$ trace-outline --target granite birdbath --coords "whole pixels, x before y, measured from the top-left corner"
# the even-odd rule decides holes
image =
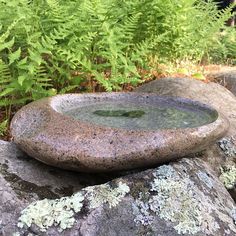
[[[117,170],[124,170],[142,167],[147,167],[171,161],[181,157],[201,151],[223,136],[229,127],[228,122],[220,113],[208,106],[192,100],[180,98],[161,97],[154,94],[126,93],[98,93],[94,94],[72,94],[60,95],[30,103],[17,112],[11,123],[11,133],[15,143],[29,155],[47,164],[61,168],[87,172],[105,172]]]

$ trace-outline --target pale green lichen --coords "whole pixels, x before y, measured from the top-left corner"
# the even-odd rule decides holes
[[[204,235],[214,235],[220,228],[220,227],[217,221],[220,220],[228,225],[230,231],[236,233],[236,230],[230,212],[231,209],[224,207],[224,210],[229,214],[222,213],[223,200],[217,199],[216,197],[214,205],[212,203],[212,199],[199,189],[193,181],[189,177],[184,166],[183,166],[177,171],[171,166],[164,165],[158,168],[154,174],[154,178],[151,184],[150,193],[148,199],[143,200],[140,198],[135,201],[135,206],[133,210],[136,215],[135,220],[136,224],[142,224],[145,226],[153,222],[152,212],[161,218],[174,224],[174,229],[180,234],[189,234],[204,233]],[[198,177],[204,180],[204,183],[211,189],[214,182],[213,178],[209,175],[205,175],[204,172],[199,172]],[[217,218],[214,217],[215,214]]]
[[[146,226],[147,226],[153,223],[154,218],[155,217],[151,215],[150,212],[149,204],[144,201],[143,198],[144,198],[143,195],[145,193],[140,193],[139,196],[139,198],[135,200],[135,201],[132,205],[133,214],[135,217],[134,221],[137,225],[140,224]],[[146,193],[146,195],[149,195],[149,193]],[[145,196],[145,200],[146,198],[148,196]]]
[[[58,226],[58,231],[60,232],[73,226],[75,222],[74,215],[82,210],[84,199],[88,200],[89,209],[93,209],[98,207],[103,204],[108,203],[109,207],[113,207],[117,205],[122,199],[130,190],[128,185],[124,183],[119,182],[117,187],[112,187],[108,184],[105,184],[96,186],[88,187],[70,197],[65,197],[55,200],[44,199],[31,204],[21,212],[21,215],[19,219],[18,227],[22,228],[25,227],[29,227],[33,224],[39,227],[40,231],[45,232],[49,227],[54,226]]]
[[[222,222],[227,223],[230,230],[236,233],[236,230],[230,215],[230,209],[224,207],[224,211],[228,211],[228,215],[223,213],[219,210],[223,204],[223,200],[215,199],[215,204],[212,204],[212,199],[199,189],[189,177],[190,176],[181,171],[181,176],[173,167],[169,166],[167,170],[166,166],[164,171],[159,170],[154,174],[154,178],[151,190],[156,193],[150,200],[150,209],[157,213],[162,218],[178,224],[174,227],[180,235],[185,233],[192,234],[199,232],[202,232],[206,234],[214,234],[220,227],[213,215],[216,215]],[[212,177],[204,175],[205,184],[211,185],[214,181]],[[164,172],[167,171],[172,173],[172,174]]]
[[[83,205],[84,195],[80,192],[75,194],[70,197],[64,197],[60,199],[54,200],[45,199],[31,204],[21,212],[21,215],[19,219],[18,227],[23,228],[24,226],[29,227],[33,224],[37,225],[39,227],[40,231],[45,232],[49,227],[53,226],[59,226],[59,232],[67,228],[71,228],[75,221],[74,214],[80,211]]]
[[[221,173],[220,177],[219,177],[222,182],[223,182],[224,186],[228,189],[232,189],[236,184],[236,167],[235,165],[229,166],[229,165],[222,168],[221,169]]]
[[[92,209],[96,208],[100,206],[105,203],[109,203],[108,204],[110,208],[113,207],[117,206],[118,204],[124,196],[128,193],[129,193],[130,189],[128,185],[124,183],[120,182],[119,182],[117,187],[113,188],[108,184],[104,184],[97,186],[88,187],[85,189],[87,193],[86,196],[89,201],[89,207]]]
[[[193,192],[189,190],[193,187],[193,182],[186,178],[180,180],[171,166],[167,172],[172,172],[172,178],[163,178],[167,175],[160,175],[160,171],[156,172],[154,182],[153,180],[151,191],[154,191],[158,193],[152,197],[149,201],[150,209],[158,215],[163,219],[168,220],[178,224],[174,227],[178,233],[186,233],[195,234],[201,230],[199,224],[201,220],[201,210],[199,207],[199,203],[193,196]]]

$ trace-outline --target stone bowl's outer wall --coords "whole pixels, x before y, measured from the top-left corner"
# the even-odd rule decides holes
[[[65,169],[69,169],[86,172],[100,172],[129,169],[152,166],[159,163],[165,163],[196,152],[202,151],[217,140],[225,135],[229,125],[228,121],[220,114],[215,122],[195,128],[175,129],[170,129],[154,131],[128,130],[95,125],[87,122],[83,122],[57,112],[52,107],[52,100],[64,96],[68,97],[75,96],[75,94],[68,95],[60,95],[51,98],[47,98],[28,104],[16,113],[11,123],[11,133],[15,143],[29,155],[47,164]],[[100,93],[98,94],[77,95],[78,96],[87,96],[106,97],[123,96],[124,93]],[[157,96],[150,94],[132,93],[133,96]],[[178,98],[184,102],[188,102],[188,99]]]

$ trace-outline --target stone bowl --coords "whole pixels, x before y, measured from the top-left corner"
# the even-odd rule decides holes
[[[184,156],[202,151],[219,139],[224,136],[229,126],[229,121],[214,109],[204,104],[189,99],[168,97],[162,97],[155,94],[145,93],[94,93],[92,94],[66,94],[42,99],[27,105],[17,112],[12,120],[10,129],[14,142],[29,155],[47,164],[65,169],[87,172],[105,172],[153,166],[157,164],[169,162]]]

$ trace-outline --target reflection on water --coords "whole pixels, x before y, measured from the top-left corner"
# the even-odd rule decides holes
[[[64,114],[68,115],[78,120],[90,122],[94,124],[111,127],[121,128],[133,130],[141,129],[144,130],[152,130],[174,128],[179,128],[196,127],[204,125],[212,122],[216,120],[215,115],[211,113],[204,109],[197,108],[193,106],[193,108],[189,107],[180,106],[180,107],[165,105],[161,105],[139,104],[128,102],[130,103],[108,102],[98,102],[91,105],[86,104],[86,106],[76,107],[73,109],[64,112]]]
[[[94,114],[105,117],[123,117],[121,116],[125,117],[134,118],[138,118],[145,114],[145,112],[141,110],[134,110],[130,111],[124,110],[97,110],[92,113]]]

